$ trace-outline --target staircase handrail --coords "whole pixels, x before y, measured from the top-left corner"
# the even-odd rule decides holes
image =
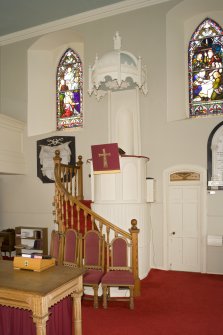
[[[58,190],[63,196],[65,202],[69,202],[70,206],[73,207],[74,205],[88,215],[96,221],[102,224],[101,225],[106,227],[106,231],[111,230],[115,232],[115,234],[119,234],[132,242],[133,250],[133,271],[135,279],[135,288],[134,292],[135,296],[140,294],[140,281],[138,275],[138,236],[139,230],[137,227],[137,220],[133,219],[131,221],[131,228],[129,229],[129,233],[112,223],[98,214],[81,202],[83,199],[83,182],[79,180],[83,176],[82,169],[83,162],[81,156],[78,157],[79,160],[75,167],[70,165],[62,164],[59,150],[56,150],[54,160],[55,165],[54,169],[55,181],[55,191]],[[61,175],[61,168],[68,168],[66,169],[75,168],[78,173],[78,192],[73,195],[71,190],[69,191],[64,185],[68,185],[67,181],[62,180]],[[65,229],[64,221],[59,219],[56,223],[58,224],[59,232],[62,236]],[[61,253],[63,253],[62,246]]]

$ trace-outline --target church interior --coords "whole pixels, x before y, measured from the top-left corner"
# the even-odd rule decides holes
[[[200,25],[209,20],[223,32],[223,3],[219,0],[157,0],[85,1],[86,8],[79,8],[76,1],[61,1],[63,7],[59,13],[52,8],[52,1],[40,1],[41,13],[46,2],[46,10],[38,22],[34,12],[28,12],[14,28],[0,26],[0,226],[0,243],[4,232],[16,229],[18,237],[22,229],[37,227],[47,229],[45,245],[49,253],[52,233],[64,228],[58,224],[59,208],[65,215],[64,225],[68,224],[68,209],[62,209],[54,180],[55,148],[61,150],[62,164],[77,163],[81,168],[82,184],[74,185],[74,192],[78,187],[78,198],[85,206],[81,207],[72,199],[72,205],[76,203],[77,211],[83,210],[84,216],[91,215],[97,224],[103,218],[128,234],[137,222],[138,235],[137,250],[133,255],[138,257],[137,272],[138,280],[144,280],[152,269],[222,275],[223,271],[223,169],[222,120],[223,112],[206,114],[202,111],[192,116],[190,59],[190,48],[193,43],[192,38]],[[64,127],[63,122],[58,127],[56,82],[62,55],[68,50],[73,50],[79,55],[82,65],[82,113],[75,127]],[[99,159],[106,169],[111,150],[116,150],[118,166],[112,166],[110,173],[96,171],[93,148],[100,148]],[[213,94],[204,98],[200,92],[194,102],[205,108],[208,99],[214,99]],[[2,256],[17,256],[18,250],[13,247],[9,250],[2,248]],[[221,59],[217,66],[219,79],[222,73],[223,40]],[[214,92],[220,96],[218,106],[222,106],[223,98],[219,88]],[[67,174],[64,184],[65,189],[70,179]],[[207,35],[203,37],[210,42],[211,38]],[[87,208],[91,209],[95,215],[89,213]],[[75,176],[77,172],[68,172]],[[50,145],[53,150],[48,151]]]

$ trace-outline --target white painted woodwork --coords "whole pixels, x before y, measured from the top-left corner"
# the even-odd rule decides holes
[[[146,277],[150,269],[150,221],[149,206],[146,201],[147,200],[146,189],[146,166],[148,159],[144,157],[120,157],[120,162],[121,172],[112,174],[100,174],[94,175],[92,186],[94,187],[93,191],[94,201],[91,208],[100,215],[121,228],[127,231],[131,228],[131,220],[136,219],[140,230],[138,238],[139,268],[139,276],[141,280]]]
[[[169,256],[170,268],[173,270],[200,272],[201,268],[200,263],[200,186],[185,186],[179,185],[181,186],[170,186],[168,194],[168,222],[169,244]]]
[[[128,157],[122,156],[124,157],[120,157],[120,173],[102,174],[98,174],[94,175],[94,183],[93,196],[95,203],[109,203],[107,204],[116,203],[146,203],[147,196],[146,191],[146,165],[149,159],[145,157],[140,157],[134,156]]]
[[[139,100],[139,91],[136,87],[135,89],[120,91],[111,92],[108,99],[109,123],[108,127],[109,131],[109,136],[108,141],[111,143],[118,143],[119,147],[125,151],[129,155],[140,155],[141,153],[140,121]]]

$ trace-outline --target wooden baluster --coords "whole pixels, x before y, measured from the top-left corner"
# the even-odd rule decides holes
[[[78,156],[78,160],[77,164],[79,168],[78,171],[78,198],[79,200],[83,200],[84,199],[83,194],[83,173],[82,171],[83,167],[82,167],[83,165],[82,156]]]
[[[70,185],[69,190],[69,191],[72,196],[72,181],[73,169],[74,168],[70,167],[69,172],[69,187]]]
[[[74,192],[73,190],[74,194],[75,199],[77,196],[77,191],[78,193],[77,186],[77,169],[75,166],[74,171],[74,179],[73,177],[74,181]]]
[[[68,181],[69,177],[69,172],[68,174],[69,170],[68,166],[67,165],[64,170],[65,175],[64,180],[65,184],[65,188],[69,193],[69,186],[68,188],[69,179]]]
[[[70,200],[70,205],[71,219],[71,228],[74,229],[74,205]]]
[[[74,222],[73,229],[76,229],[77,231],[77,206],[75,202],[73,205],[73,214],[74,220],[73,218]]]
[[[59,192],[58,197],[58,222],[61,221],[61,211],[62,213],[61,204],[61,195]]]
[[[134,290],[134,296],[139,296],[140,294],[140,282],[138,272],[138,236],[139,230],[137,227],[137,221],[136,219],[132,219],[131,222],[131,226],[132,226],[129,231],[130,231],[132,239],[132,253],[133,271],[135,283]]]
[[[61,166],[61,177],[62,183],[66,190],[65,183],[65,170],[64,166]]]
[[[55,185],[55,192],[54,199],[52,205],[54,207],[53,211],[54,221],[55,225],[57,222],[57,193],[56,182]]]
[[[68,199],[65,198],[65,213],[66,217],[65,224],[66,229],[70,228],[69,227],[69,212],[68,205],[69,207]]]
[[[103,234],[103,225],[101,221],[99,223],[99,230],[101,237]]]
[[[73,190],[74,188],[73,192],[74,192],[73,196],[76,197],[77,197],[77,170],[75,167],[74,172],[74,176],[73,181],[74,185]]]
[[[65,222],[64,219],[65,221],[64,210],[64,197],[62,194],[61,199],[61,223],[63,228],[65,226]]]
[[[77,231],[80,232],[80,207],[78,206],[76,206],[77,212]]]
[[[84,211],[84,231],[86,234],[87,230],[87,216],[88,216],[87,212]]]
[[[106,227],[106,247],[107,251],[106,249],[107,263],[106,262],[107,266],[108,267],[110,263],[110,228],[108,227]]]
[[[93,216],[91,216],[91,229],[94,230],[95,228],[95,224],[94,226],[95,221]]]
[[[60,212],[59,214],[60,216],[58,229],[60,237],[59,244],[59,252],[58,263],[60,266],[63,262],[64,244],[64,233],[65,229],[64,218],[64,195],[60,193]]]
[[[55,152],[55,157],[53,158],[54,160],[55,169],[57,176],[60,176],[61,174],[61,164],[62,158],[60,156],[60,152],[61,151],[57,150]]]

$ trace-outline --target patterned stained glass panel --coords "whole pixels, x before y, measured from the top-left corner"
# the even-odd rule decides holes
[[[209,18],[206,18],[198,27],[192,36],[190,41],[188,50],[189,98],[189,103],[190,117],[199,117],[211,115],[223,115],[223,30],[218,24]]]
[[[83,107],[82,109],[83,101],[83,78],[82,63],[77,53],[73,50],[68,48],[61,58],[59,64],[57,68],[57,74],[56,78],[57,86],[56,90],[57,98],[57,130],[79,127],[83,127]]]

